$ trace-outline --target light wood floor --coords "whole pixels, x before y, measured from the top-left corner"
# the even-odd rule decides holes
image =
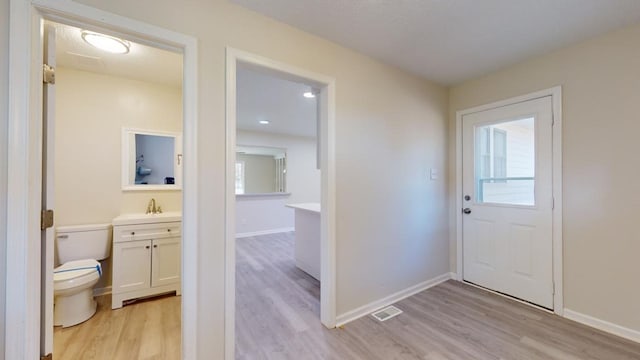
[[[181,321],[180,317],[181,297],[177,296],[168,296],[140,301],[116,310],[111,310],[111,295],[97,297],[98,311],[91,319],[79,325],[67,328],[56,327],[54,331],[54,360],[94,360],[180,359],[181,349]]]
[[[396,359],[449,360],[489,359],[522,360],[640,360],[640,345],[581,325],[459,282],[449,281],[397,303],[405,313],[381,323],[368,316],[348,324],[342,329],[327,330],[319,322],[319,282],[295,267],[293,259],[293,233],[237,239],[237,270],[236,357],[241,360],[284,359],[388,360]],[[110,296],[98,297],[99,311],[92,319],[80,325],[65,329],[56,328],[54,336],[54,360],[127,359],[180,359],[180,297],[173,296],[136,303],[114,311],[110,310]]]
[[[609,360],[640,359],[640,345],[596,330],[462,283],[449,281],[395,304],[405,313],[381,323],[368,316],[348,324],[342,329],[328,330],[321,325],[319,319],[319,282],[295,267],[293,257],[293,233],[239,239],[237,241],[237,269],[236,358],[241,359],[380,359],[467,360],[471,359],[574,360]]]

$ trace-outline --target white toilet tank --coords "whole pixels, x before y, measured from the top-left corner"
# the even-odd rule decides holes
[[[103,260],[110,256],[111,242],[111,224],[96,224],[92,225],[64,226],[56,227],[56,246],[60,263],[65,263],[69,261],[85,259]]]

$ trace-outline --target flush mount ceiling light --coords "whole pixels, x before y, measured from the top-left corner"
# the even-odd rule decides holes
[[[261,120],[260,119],[259,124],[266,125],[270,123],[270,121],[266,120]]]
[[[129,52],[130,46],[130,42],[111,36],[102,34],[84,30],[81,33],[82,39],[89,44],[99,49],[112,53],[121,54],[125,54]]]
[[[303,96],[306,98],[315,98],[316,95],[311,91],[306,91],[308,92],[303,93]]]

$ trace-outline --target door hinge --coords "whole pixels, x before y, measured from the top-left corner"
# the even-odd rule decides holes
[[[555,199],[556,198],[552,197],[552,210],[556,209],[555,208]]]
[[[42,355],[40,358],[40,360],[53,360],[53,358],[52,353],[50,353],[46,355]]]
[[[54,211],[52,210],[43,210],[41,213],[41,230],[45,230],[48,228],[53,227],[54,223]]]
[[[552,295],[555,295],[555,282],[553,282],[552,285]]]
[[[47,64],[43,64],[43,83],[52,85],[55,84],[55,68]]]

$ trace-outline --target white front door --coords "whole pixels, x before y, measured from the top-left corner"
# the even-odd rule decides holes
[[[537,99],[470,114],[463,116],[463,276],[464,280],[553,310],[552,195],[552,100],[549,96]]]

